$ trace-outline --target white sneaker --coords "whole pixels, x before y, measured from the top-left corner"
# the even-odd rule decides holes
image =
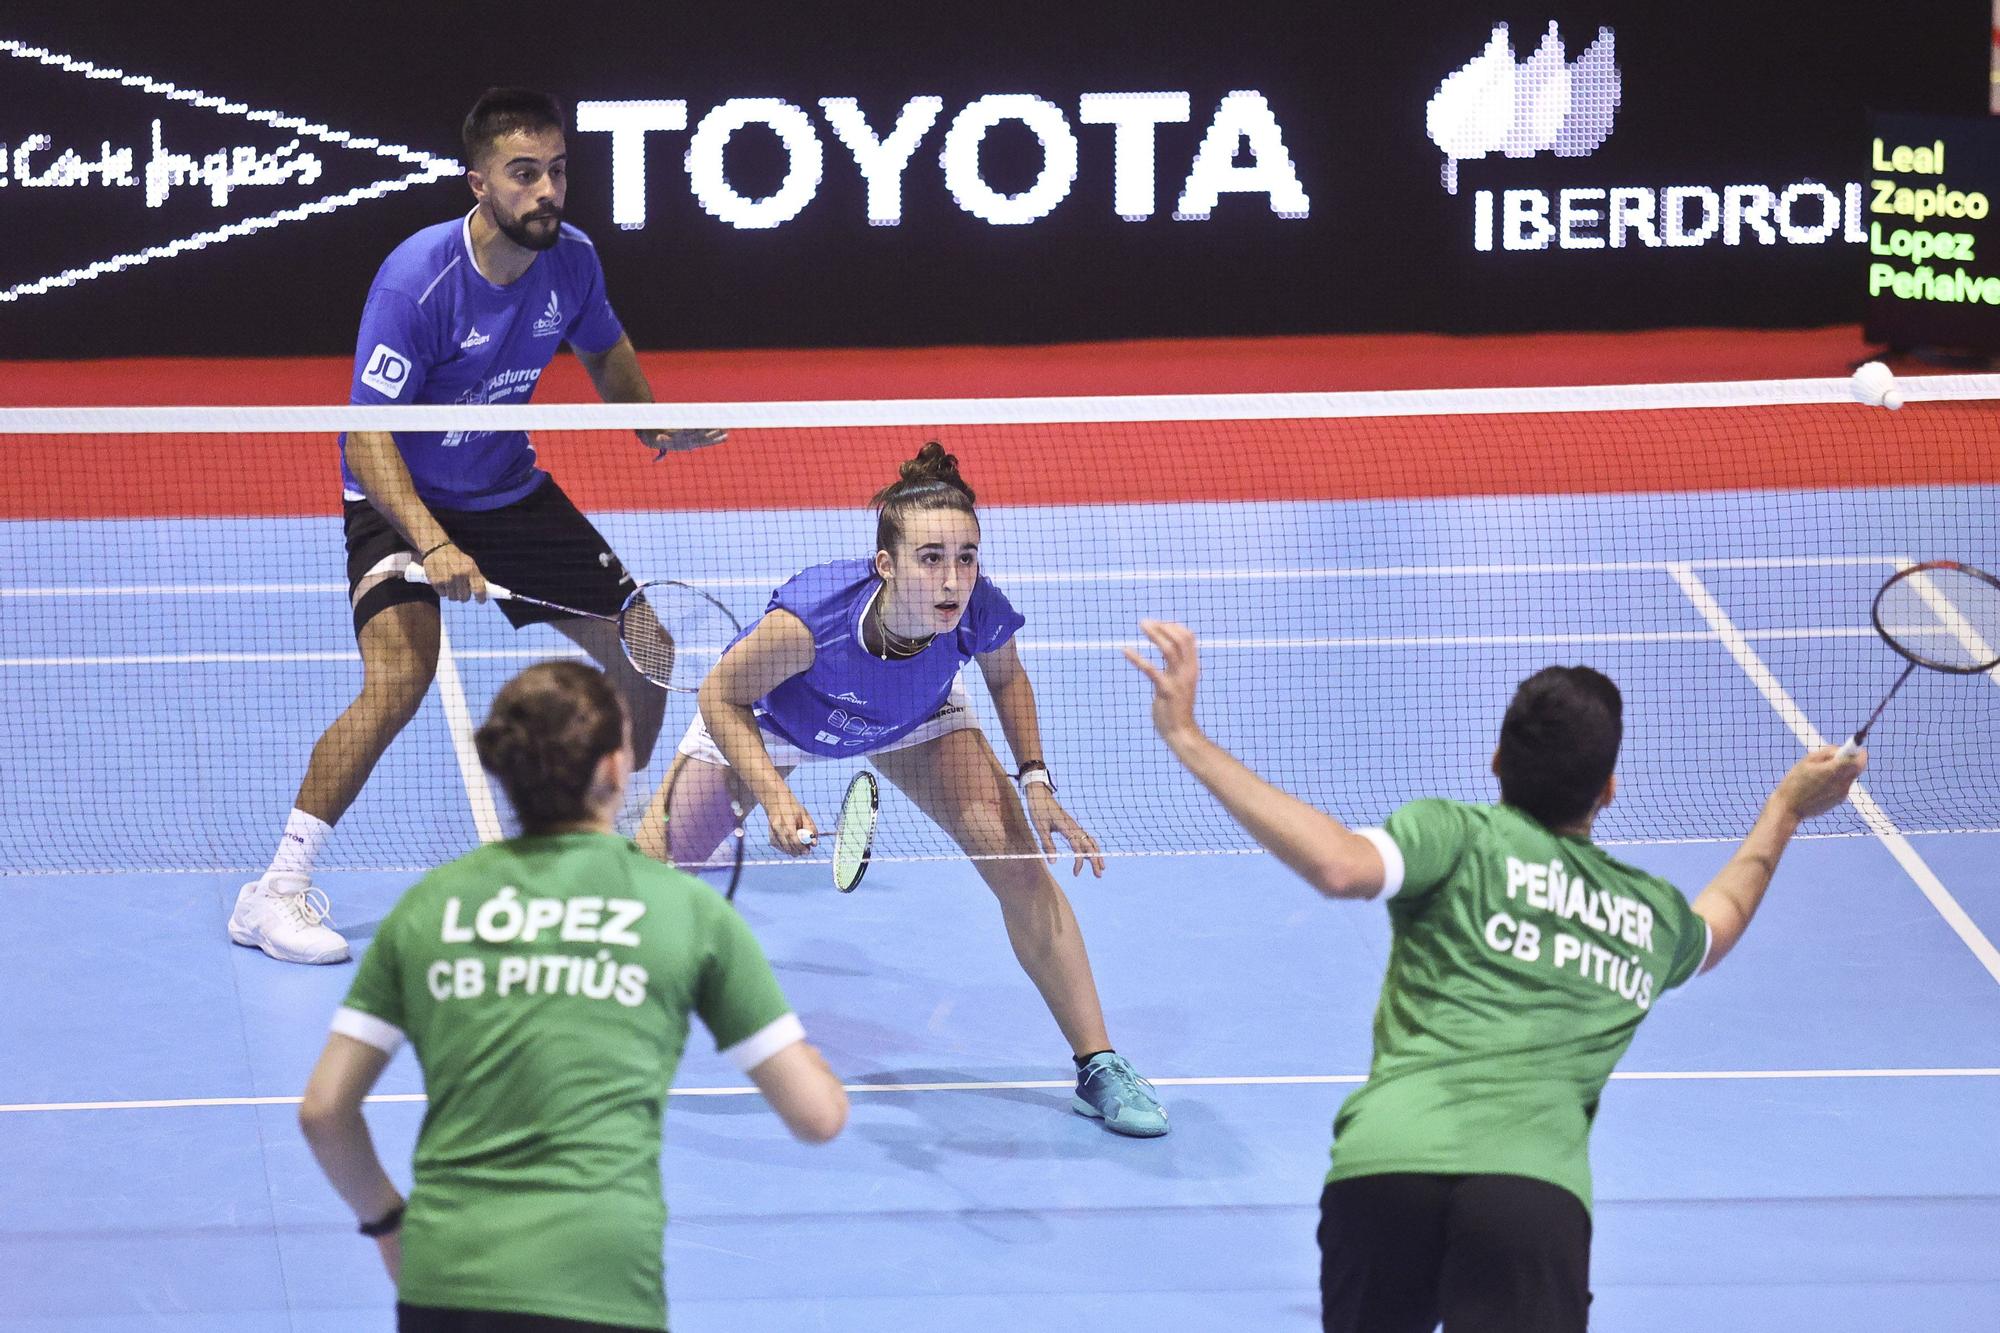
[[[242,887],[227,929],[234,943],[259,949],[278,961],[312,964],[329,964],[347,961],[350,956],[347,941],[330,927],[330,904],[322,891],[312,886],[306,874],[268,871],[263,877]]]

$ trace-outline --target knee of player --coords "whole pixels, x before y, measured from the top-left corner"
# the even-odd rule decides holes
[[[957,841],[969,857],[1000,857],[1034,850],[1026,824],[1016,814],[1010,820],[1010,812],[997,801],[980,801],[961,807],[956,820]]]
[[[1045,863],[1037,857],[1022,856],[1019,850],[1010,848],[1006,853],[974,862],[982,880],[1006,913],[1027,912],[1038,918],[1051,911],[1061,912],[1064,894]]]

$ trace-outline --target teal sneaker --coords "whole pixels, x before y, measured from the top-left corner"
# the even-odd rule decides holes
[[[1156,1137],[1169,1132],[1168,1113],[1154,1096],[1152,1085],[1136,1073],[1126,1059],[1112,1051],[1096,1054],[1079,1072],[1071,1109],[1080,1114],[1103,1120],[1108,1128],[1125,1136]]]

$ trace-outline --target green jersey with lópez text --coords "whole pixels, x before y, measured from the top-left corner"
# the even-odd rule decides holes
[[[803,1036],[760,947],[738,913],[705,885],[649,858],[625,838],[589,832],[518,838],[485,846],[430,873],[399,900],[369,944],[333,1030],[389,1051],[408,1038],[423,1069],[429,1103],[415,1151],[414,1182],[404,1223],[400,1300],[414,1305],[524,1313],[623,1325],[665,1328],[661,1157],[663,1104],[689,1033],[689,1013],[698,1014],[723,1051],[746,1071]]]

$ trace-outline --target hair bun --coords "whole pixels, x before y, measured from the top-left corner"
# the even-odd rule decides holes
[[[900,465],[899,474],[903,482],[916,483],[931,481],[944,481],[959,484],[958,460],[955,455],[948,453],[938,441],[929,441],[924,444],[916,456]]]

